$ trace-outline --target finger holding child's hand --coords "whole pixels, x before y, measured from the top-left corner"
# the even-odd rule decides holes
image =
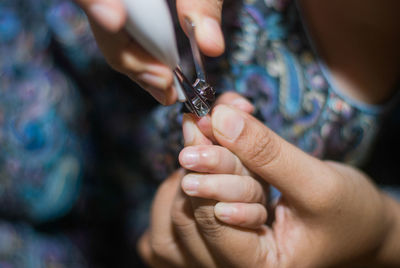
[[[265,205],[266,199],[265,187],[259,182],[250,176],[245,176],[225,174],[195,174],[191,173],[186,175],[182,181],[182,190],[189,196],[204,199],[222,201],[216,204],[214,208],[215,215],[219,220],[228,224],[251,229],[258,229],[266,222],[267,212]]]
[[[204,133],[207,132],[207,127],[211,132],[211,123],[210,118],[204,118],[197,120],[191,115],[185,115],[183,121],[183,129],[186,148],[183,149],[180,155],[180,162],[183,167],[192,171],[212,174],[188,174],[182,181],[182,188],[188,196],[201,198],[204,200],[211,200],[224,201],[219,203],[214,207],[210,205],[209,209],[214,209],[215,215],[219,220],[228,224],[251,229],[257,229],[265,223],[267,216],[267,212],[265,206],[267,185],[263,185],[258,181],[251,177],[248,171],[234,154],[225,148],[217,145],[212,145],[214,138]],[[231,92],[223,94],[217,101],[216,104],[223,103],[236,107],[245,112],[252,112],[254,108],[247,100],[236,93]],[[193,200],[192,198],[192,202],[199,204],[199,199]],[[203,125],[203,131],[199,129]]]
[[[214,136],[212,128],[211,119],[210,115],[198,118],[191,114],[185,114],[183,118],[183,130],[185,146],[216,143]],[[214,106],[221,104],[229,105],[238,109],[246,113],[251,113],[254,111],[254,107],[251,102],[239,94],[235,92],[225,92],[215,100]],[[197,125],[196,129],[193,125]]]
[[[196,145],[194,146],[185,147],[180,153],[179,160],[181,165],[185,168],[192,171],[201,173],[224,174],[247,175],[251,175],[247,169],[242,163],[237,156],[224,147],[217,145]]]

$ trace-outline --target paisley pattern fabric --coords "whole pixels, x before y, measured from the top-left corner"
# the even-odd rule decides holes
[[[0,221],[0,267],[86,267],[84,258],[76,247],[65,235],[44,235],[36,232],[29,224],[39,224],[65,215],[78,199],[84,165],[82,148],[81,121],[81,99],[75,84],[57,65],[49,52],[53,38],[57,38],[66,48],[67,54],[77,62],[77,66],[85,67],[82,62],[98,51],[94,50],[84,58],[69,47],[88,47],[83,45],[89,35],[91,44],[95,44],[88,27],[86,19],[70,1],[61,1],[8,0],[0,2]],[[86,53],[79,48],[79,54]]]
[[[150,98],[127,79],[110,71],[98,50],[85,15],[69,0],[2,0],[0,4],[0,267],[139,267],[132,252],[137,238],[148,224],[150,202],[156,188],[178,165],[177,156],[182,147],[182,108],[180,104],[152,109],[154,105]],[[220,94],[225,91],[234,90],[249,98],[256,107],[255,115],[278,134],[305,151],[320,158],[338,160],[357,165],[362,164],[367,156],[380,125],[380,120],[387,109],[361,104],[347,97],[336,88],[327,70],[313,49],[294,0],[225,1],[225,23],[228,51],[228,56],[208,64],[209,74]],[[181,55],[191,55],[181,49]],[[184,58],[183,66],[189,66]]]
[[[240,31],[234,36],[233,41],[235,47],[230,60],[231,68],[221,88],[235,90],[251,99],[256,106],[258,118],[287,140],[309,153],[320,158],[338,160],[356,165],[360,165],[364,160],[379,127],[381,108],[360,104],[346,97],[337,89],[328,76],[328,72],[313,50],[299,15],[299,11],[293,1],[245,1],[240,14]]]
[[[84,259],[80,252],[73,246],[69,240],[64,237],[58,236],[52,236],[38,235],[30,226],[22,224],[8,224],[10,223],[0,221],[0,267],[9,268],[19,268],[30,267],[34,268],[39,267],[52,267],[69,268],[67,267],[82,268],[87,266]]]
[[[51,38],[69,41],[60,43],[67,46],[68,55],[77,60],[77,66],[85,67],[82,62],[86,58],[75,54],[68,46],[74,43],[75,47],[88,47],[81,44],[87,40],[81,40],[83,36],[90,36],[89,28],[81,32],[76,28],[85,19],[75,6],[66,1],[43,2],[29,1],[3,1],[0,5],[1,36],[0,61],[0,113],[1,117],[0,128],[0,181],[0,202],[6,203],[8,207],[0,207],[0,210],[6,209],[8,214],[14,214],[36,221],[44,221],[64,214],[76,200],[82,173],[83,159],[81,149],[81,137],[78,130],[81,126],[80,114],[82,110],[80,97],[74,82],[60,70],[49,53]],[[90,41],[94,44],[92,37]]]
[[[221,87],[225,90],[234,90],[251,99],[257,109],[256,116],[284,138],[310,154],[319,158],[336,160],[356,165],[362,164],[379,128],[381,108],[359,103],[345,96],[333,83],[326,68],[313,49],[303,24],[300,18],[300,13],[294,1],[250,1],[245,1],[239,15],[239,30],[234,36],[232,42],[234,46],[229,62],[231,68],[227,73]]]
[[[337,88],[326,67],[315,51],[306,29],[295,1],[289,0],[245,0],[238,9],[239,13],[236,20],[226,22],[226,27],[235,30],[228,35],[228,56],[221,64],[217,89],[221,93],[225,91],[235,91],[248,98],[256,106],[255,116],[282,137],[315,157],[339,161],[360,166],[368,159],[369,151],[377,135],[385,108],[361,103],[348,97]],[[154,160],[154,176],[160,175],[161,180],[167,173],[175,168],[176,163],[167,159],[175,159],[180,149],[171,139],[180,135],[171,133],[172,126],[179,126],[180,116],[175,107],[170,109],[167,129],[164,114],[168,108],[161,108],[152,115],[156,125],[168,130],[168,135],[164,135],[161,129],[149,134],[155,148],[145,153],[149,155],[161,155]],[[160,153],[160,152],[174,152],[173,156]],[[174,123],[170,125],[171,119],[176,113]],[[170,142],[162,143],[167,136]],[[166,167],[164,163],[170,163],[174,165]]]

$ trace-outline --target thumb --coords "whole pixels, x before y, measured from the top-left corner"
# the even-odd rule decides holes
[[[257,174],[267,182],[279,189],[284,197],[296,207],[309,208],[313,205],[314,200],[322,200],[326,194],[326,190],[330,190],[335,180],[329,179],[331,173],[328,167],[319,160],[303,152],[299,149],[285,141],[267,127],[252,116],[231,107],[224,105],[219,105],[213,110],[212,119],[212,126],[215,139],[222,145],[237,155],[244,165],[251,171]]]
[[[177,0],[176,2],[178,15],[182,28],[185,29],[185,19],[188,19],[195,24],[196,28],[195,33],[197,41],[202,52],[208,56],[213,56],[213,57],[221,55],[224,51],[225,47],[225,43],[220,25],[223,0]]]
[[[82,8],[90,19],[105,29],[111,32],[116,32],[120,30],[123,26],[125,22],[126,16],[125,8],[121,0],[75,0],[78,5]]]

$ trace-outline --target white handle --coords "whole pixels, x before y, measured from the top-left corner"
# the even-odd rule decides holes
[[[153,56],[160,61],[165,64],[173,70],[178,66],[180,61],[176,42],[176,38],[173,23],[169,9],[169,8],[165,0],[124,0],[124,2],[128,16],[126,24],[126,28],[135,40]],[[186,99],[179,84],[175,80],[175,84],[180,102],[181,101],[185,101]]]

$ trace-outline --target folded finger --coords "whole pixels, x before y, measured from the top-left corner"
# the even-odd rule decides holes
[[[230,203],[220,202],[216,204],[214,210],[215,216],[221,221],[227,224],[234,225],[240,227],[252,229],[257,229],[266,223],[267,217],[267,212],[266,207],[262,205],[257,203]]]
[[[105,30],[94,21],[89,19],[92,30],[100,49],[105,57],[106,60],[113,69],[126,75],[136,82],[144,83],[153,87],[165,90],[172,86],[173,78],[172,71],[166,66],[158,61],[143,48],[134,40],[123,29],[115,33],[111,33]]]
[[[175,197],[179,189],[179,184],[184,172],[183,170],[178,170],[162,184],[156,194],[151,211],[151,222],[149,239],[151,254],[165,263],[170,263],[178,267],[186,267],[184,252],[179,249],[173,230],[173,224],[171,219],[172,209]]]
[[[106,30],[111,32],[115,32],[119,30],[123,27],[126,17],[126,13],[122,0],[112,1],[114,0],[75,0],[92,20],[94,20]]]
[[[179,241],[181,246],[192,261],[192,263],[196,263],[195,267],[216,267],[212,254],[210,253],[199,232],[197,226],[196,222],[194,219],[193,212],[190,200],[182,191],[179,191],[175,198],[171,216],[173,226],[176,236]]]
[[[199,197],[205,199],[209,199],[226,202],[235,202],[258,203],[264,204],[266,201],[266,192],[262,185],[255,179],[249,176],[230,175],[222,174],[202,174],[190,173],[185,176],[182,181],[182,190],[188,195],[194,197]]]
[[[231,152],[227,149],[223,147],[216,145],[198,145],[196,146],[192,146],[186,147],[180,152],[179,159],[180,163],[183,167],[192,171],[203,173],[224,174],[249,175],[250,174],[246,168],[241,162],[238,157]]]
[[[235,92],[230,91],[223,94],[218,98],[214,104],[216,106],[220,104],[223,104],[232,106],[242,111],[250,114],[254,112],[254,107],[249,100],[239,94]]]

